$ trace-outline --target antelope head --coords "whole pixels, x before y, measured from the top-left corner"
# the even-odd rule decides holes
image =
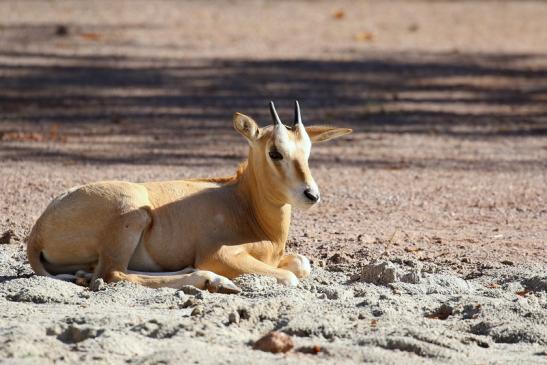
[[[236,113],[233,120],[235,129],[246,138],[250,146],[248,162],[248,168],[252,169],[256,180],[257,188],[269,201],[280,204],[289,204],[301,208],[309,208],[320,201],[320,191],[310,171],[308,161],[313,143],[323,142],[332,139],[351,133],[352,129],[323,126],[304,126],[299,105],[296,100],[294,119],[291,127],[284,124],[277,113],[273,101],[269,105],[273,124],[261,129],[252,118],[240,113]]]

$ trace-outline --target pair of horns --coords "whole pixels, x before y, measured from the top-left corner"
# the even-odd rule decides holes
[[[278,115],[273,102],[272,100],[269,105],[273,123],[274,125],[278,125],[282,124],[282,123]],[[295,101],[295,111],[293,127],[299,124],[302,124],[302,120],[300,108],[298,101]]]

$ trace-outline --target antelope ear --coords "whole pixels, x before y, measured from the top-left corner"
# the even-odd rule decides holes
[[[239,113],[235,113],[233,117],[234,128],[241,134],[250,142],[256,140],[260,135],[260,129],[255,121],[250,117],[246,115]]]
[[[352,129],[346,128],[339,128],[324,126],[311,126],[309,127],[305,127],[307,133],[310,139],[313,143],[317,143],[327,141],[333,139],[352,133]]]

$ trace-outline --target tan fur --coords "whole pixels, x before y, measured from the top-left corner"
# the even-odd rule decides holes
[[[93,270],[93,279],[102,278],[109,282],[125,280],[152,287],[192,285],[214,291],[233,292],[239,289],[229,280],[245,273],[255,273],[273,276],[280,282],[289,285],[297,285],[296,276],[309,275],[309,269],[301,269],[307,259],[293,255],[285,255],[285,245],[288,235],[291,213],[289,185],[313,182],[307,163],[307,159],[297,147],[289,158],[296,168],[297,181],[288,182],[287,173],[280,174],[268,159],[268,150],[276,137],[271,127],[260,129],[252,119],[237,113],[234,117],[234,127],[250,141],[249,159],[241,164],[234,176],[201,179],[140,183],[109,181],[88,184],[74,189],[53,200],[36,223],[29,237],[27,251],[30,264],[37,274],[50,276],[83,270]],[[352,131],[329,128],[325,133],[338,136]],[[294,146],[298,147],[300,135],[289,131]],[[196,268],[174,273],[166,273],[189,267]],[[146,271],[136,273],[131,270]]]

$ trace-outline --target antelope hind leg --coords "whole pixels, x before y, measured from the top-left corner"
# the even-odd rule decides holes
[[[118,221],[112,223],[112,228],[106,233],[105,242],[99,255],[99,259],[91,280],[91,284],[98,278],[103,278],[107,283],[121,281],[128,281],[152,288],[169,287],[177,289],[185,285],[189,285],[214,292],[231,293],[240,292],[239,288],[228,279],[208,271],[187,269],[162,275],[158,273],[137,273],[133,274],[128,272],[128,266],[131,258],[141,238],[143,231],[150,222],[150,217],[146,209],[137,209],[121,215]]]
[[[189,285],[212,292],[224,293],[226,294],[237,293],[241,291],[232,281],[225,277],[221,276],[209,271],[201,270],[196,270],[188,273],[189,270],[185,269],[183,274],[175,273],[164,275],[160,273],[150,273],[146,275],[142,273],[135,274],[118,271],[113,271],[108,274],[108,282],[127,281],[148,287],[153,288],[167,287],[172,288],[179,289],[183,286]]]

